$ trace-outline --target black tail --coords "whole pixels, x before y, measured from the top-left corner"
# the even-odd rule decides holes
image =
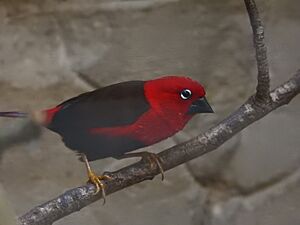
[[[0,117],[4,117],[17,118],[24,118],[28,117],[28,113],[14,111],[10,111],[8,112],[0,112]]]

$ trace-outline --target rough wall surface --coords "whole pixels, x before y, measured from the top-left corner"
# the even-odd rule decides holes
[[[201,115],[191,121],[184,131],[174,137],[147,149],[151,151],[158,151],[194,136],[223,118],[242,103],[254,90],[256,73],[250,26],[242,1],[150,0],[123,1],[69,0],[62,1],[8,0],[0,2],[0,91],[0,110],[18,109],[22,110],[39,109],[52,106],[63,100],[93,88],[124,80],[147,79],[166,74],[186,74],[204,83],[211,103],[216,111],[215,115]],[[162,184],[158,178],[135,186],[110,196],[105,207],[98,202],[56,223],[60,225],[89,224],[150,224],[230,225],[259,224],[296,224],[299,219],[299,162],[300,102],[298,97],[288,106],[277,111],[250,127],[227,143],[219,150],[181,166],[167,173],[167,179]],[[1,161],[0,168],[0,180],[17,213],[22,214],[34,206],[51,198],[72,187],[80,185],[86,180],[84,168],[73,153],[65,148],[58,136],[46,130],[33,127],[28,121],[0,119],[0,142]],[[299,26],[299,3],[295,0],[283,1],[257,1],[266,25],[267,41],[269,48],[273,86],[287,79],[289,75],[299,68],[300,55],[298,45],[300,35]],[[119,161],[109,159],[91,163],[96,171],[113,170],[132,162],[125,160]]]

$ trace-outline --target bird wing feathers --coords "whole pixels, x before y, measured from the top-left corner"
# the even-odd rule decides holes
[[[57,106],[61,108],[56,113],[48,126],[48,128],[56,132],[60,133],[67,129],[88,129],[100,127],[112,127],[128,125],[133,123],[144,113],[150,108],[144,94],[144,81],[130,81],[112,85],[79,95],[64,102]]]
[[[109,135],[101,134],[94,135],[89,132],[93,128],[122,127],[133,123],[144,113],[149,110],[149,105],[144,94],[144,81],[130,81],[109,86],[79,95],[64,102],[57,106],[58,111],[56,111],[47,127],[51,130],[60,134],[64,143],[67,147],[80,153],[84,153],[89,161],[107,157],[117,157],[129,151],[146,146],[138,140],[126,136],[110,137]]]

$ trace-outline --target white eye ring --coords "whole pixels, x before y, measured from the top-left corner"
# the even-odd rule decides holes
[[[180,96],[183,100],[187,100],[188,99],[192,96],[192,92],[188,89],[183,89],[185,90],[181,91]]]

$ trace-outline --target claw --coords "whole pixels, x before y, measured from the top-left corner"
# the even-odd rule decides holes
[[[103,201],[103,204],[105,204],[106,200],[105,186],[102,181],[103,180],[109,180],[112,178],[107,175],[97,176],[94,172],[90,171],[88,173],[88,179],[89,177],[88,183],[94,184],[96,188],[94,195],[97,195],[100,191],[101,189]]]
[[[142,157],[142,160],[150,163],[151,169],[155,168],[157,166],[160,172],[162,180],[164,180],[164,171],[162,166],[162,162],[160,158],[157,154],[144,151],[142,152],[128,153],[121,156],[118,158],[125,158],[138,157]]]
[[[101,189],[103,201],[103,204],[105,204],[106,200],[105,186],[102,180],[108,180],[112,179],[111,177],[107,175],[97,176],[91,169],[87,159],[85,155],[83,153],[81,156],[86,166],[87,171],[89,180],[88,179],[88,183],[94,184],[96,188],[94,195],[97,195],[100,191]]]
[[[157,154],[147,152],[144,157],[150,162],[150,165],[152,169],[154,166],[154,164],[157,165],[159,170],[161,174],[161,178],[163,182],[165,176],[164,175],[164,171],[161,164],[162,164],[162,162],[160,158]]]

